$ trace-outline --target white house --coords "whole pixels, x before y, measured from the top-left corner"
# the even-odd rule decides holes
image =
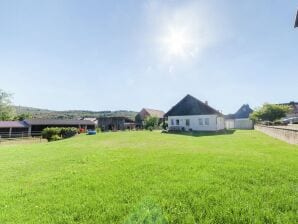
[[[253,126],[253,122],[249,117],[249,116],[253,111],[249,106],[248,104],[244,104],[235,114],[230,114],[225,117],[225,127],[228,129],[253,129],[254,125]]]
[[[164,115],[168,120],[168,126],[169,130],[202,131],[216,131],[221,130],[225,128],[225,123],[223,115],[218,111],[208,105],[208,103],[204,103],[194,97],[190,95],[187,95],[171,109]]]

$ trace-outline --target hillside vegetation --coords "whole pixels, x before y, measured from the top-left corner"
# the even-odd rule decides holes
[[[34,108],[30,107],[18,106],[14,106],[15,112],[16,110],[17,115],[25,114],[29,114],[32,115],[32,118],[59,119],[76,119],[84,117],[102,117],[107,116],[105,117],[123,116],[128,117],[132,119],[136,116],[137,112],[131,111],[122,110],[114,111],[98,111],[78,110],[56,111],[51,110]]]
[[[290,145],[274,139],[256,131],[239,131],[225,135],[203,134],[194,136],[170,134],[162,134],[158,132],[132,131],[103,133],[93,136],[82,135],[69,139],[56,142],[30,145],[0,146],[0,223],[159,223],[297,223],[298,151],[298,146]]]

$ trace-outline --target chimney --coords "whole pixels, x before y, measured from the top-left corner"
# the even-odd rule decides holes
[[[205,101],[205,104],[208,105],[208,101]]]

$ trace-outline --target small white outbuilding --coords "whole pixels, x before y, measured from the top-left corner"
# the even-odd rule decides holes
[[[235,114],[230,114],[225,117],[225,125],[226,129],[253,129],[254,125],[252,120],[249,117],[250,115],[253,111],[249,106],[248,104],[244,104]]]

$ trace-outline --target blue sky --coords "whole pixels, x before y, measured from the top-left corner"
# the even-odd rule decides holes
[[[298,29],[293,29],[295,13],[298,7],[298,2],[294,0],[255,0],[245,1],[223,0],[180,1],[130,0],[85,1],[65,0],[31,1],[0,0],[0,88],[14,94],[14,104],[59,110],[73,109],[106,110],[128,109],[137,111],[144,107],[161,109],[166,111],[187,94],[191,94],[203,101],[208,100],[210,105],[226,113],[235,112],[243,103],[248,103],[254,108],[265,102],[280,103],[298,99]]]

